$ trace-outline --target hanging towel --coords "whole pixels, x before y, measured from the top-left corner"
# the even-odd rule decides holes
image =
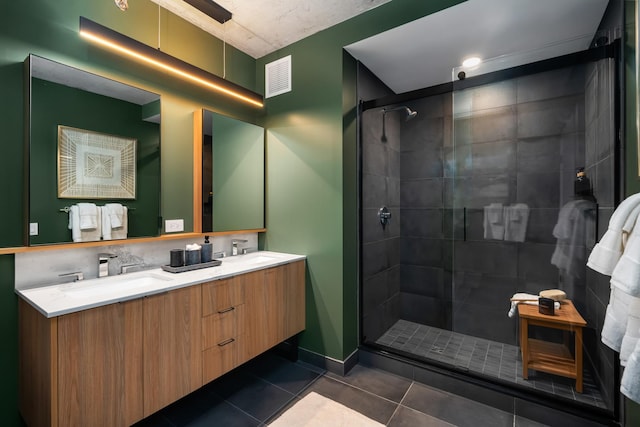
[[[594,240],[595,231],[596,205],[591,201],[579,199],[571,201],[565,204],[559,212],[558,220],[553,230],[553,236],[557,239],[556,246],[551,258],[551,263],[558,268],[564,279],[564,283],[568,286],[577,280],[585,276],[585,263],[587,256],[587,242]],[[574,289],[564,289],[570,295],[574,294]]]
[[[606,310],[605,318],[601,334],[601,341],[610,348],[615,351],[620,352],[622,341],[626,332],[630,301],[628,296],[612,285],[611,288],[609,303]]]
[[[504,238],[505,229],[504,216],[504,211],[502,203],[493,203],[484,207],[484,239],[503,240]]]
[[[72,240],[75,242],[80,242],[99,241],[102,233],[101,218],[101,210],[97,208],[97,225],[94,229],[82,230],[80,225],[81,223],[80,209],[78,205],[72,205],[69,210],[69,220],[68,227],[72,233]]]
[[[640,298],[628,297],[630,298],[628,308],[628,316],[626,328],[626,331],[622,340],[620,352],[620,365],[625,366],[627,361],[631,354],[633,352],[640,337]]]
[[[588,259],[587,266],[596,271],[606,275],[611,275],[624,250],[628,235],[631,230],[640,211],[638,208],[640,203],[640,193],[630,196],[622,202],[614,212],[610,219],[607,231],[593,249]]]
[[[504,240],[519,242],[524,242],[525,240],[529,216],[529,207],[523,203],[518,203],[504,208],[505,213],[505,217],[504,221],[505,225],[505,229]]]
[[[611,275],[611,283],[624,292],[633,297],[640,297],[640,226],[635,226],[631,232],[623,252]]]
[[[111,228],[116,229],[121,227],[124,221],[123,217],[126,215],[125,211],[126,207],[118,203],[113,203],[109,204],[105,204],[105,207],[108,213],[111,226]]]
[[[98,214],[98,208],[95,204],[91,203],[78,203],[80,222],[80,230],[95,230],[98,226],[99,221]]]
[[[111,240],[126,239],[127,237],[128,230],[127,207],[119,204],[108,204],[100,208],[102,211],[102,236],[103,240]],[[113,222],[114,215],[116,218],[116,223],[120,225],[115,228]],[[109,205],[117,205],[115,207]]]
[[[628,360],[622,376],[620,390],[626,397],[640,404],[640,342],[638,342]]]

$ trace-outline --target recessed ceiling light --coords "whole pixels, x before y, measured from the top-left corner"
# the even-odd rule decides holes
[[[478,57],[468,57],[470,58],[466,58],[462,63],[462,66],[466,68],[470,68],[478,65],[483,61]]]

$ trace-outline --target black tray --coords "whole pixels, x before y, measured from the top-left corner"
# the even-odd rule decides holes
[[[178,267],[174,267],[167,265],[162,265],[161,268],[165,271],[173,273],[177,273],[189,271],[218,266],[223,262],[216,259],[209,262],[195,264],[182,266]]]

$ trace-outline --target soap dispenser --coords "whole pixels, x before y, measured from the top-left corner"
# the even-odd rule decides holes
[[[201,247],[201,262],[203,263],[212,261],[212,245],[209,241],[209,236],[205,236],[205,238],[204,242]]]

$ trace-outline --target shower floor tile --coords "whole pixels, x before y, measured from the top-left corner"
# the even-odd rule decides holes
[[[513,345],[496,342],[403,320],[399,320],[381,337],[375,343],[436,361],[509,382],[605,409],[606,405],[589,371],[585,369],[583,393],[575,392],[575,381],[567,378],[534,371],[530,371],[528,380],[523,379],[521,358],[519,347]]]

